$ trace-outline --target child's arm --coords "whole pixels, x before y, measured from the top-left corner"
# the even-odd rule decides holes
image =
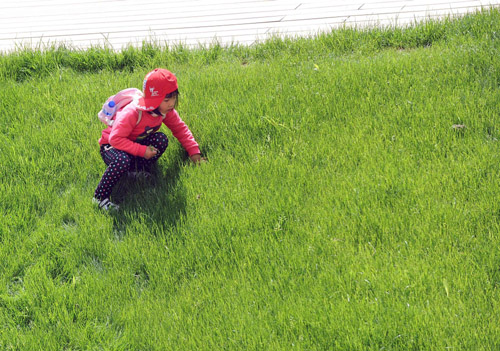
[[[110,145],[119,150],[121,150],[135,156],[146,157],[147,146],[136,143],[129,139],[129,137],[136,126],[138,117],[138,113],[135,108],[127,108],[117,113],[116,118],[109,136],[109,141]]]
[[[164,124],[171,130],[173,134],[179,141],[184,148],[188,153],[191,159],[194,155],[195,159],[200,156],[200,151],[199,146],[188,127],[182,120],[175,109],[172,112],[168,113],[164,120]]]

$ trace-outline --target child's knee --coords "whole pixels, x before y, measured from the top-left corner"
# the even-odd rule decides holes
[[[118,172],[122,173],[126,172],[130,168],[132,160],[131,156],[123,152],[120,156],[115,159],[114,164]]]
[[[153,146],[154,146],[158,149],[162,150],[163,151],[167,148],[168,144],[168,138],[164,133],[160,132],[154,134],[152,142]]]

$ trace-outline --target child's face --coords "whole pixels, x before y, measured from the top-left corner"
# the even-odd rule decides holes
[[[169,98],[165,98],[162,102],[158,108],[161,113],[164,114],[165,114],[173,110],[175,106],[176,101],[176,97],[171,97]]]

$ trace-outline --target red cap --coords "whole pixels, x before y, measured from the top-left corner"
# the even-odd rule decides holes
[[[173,73],[165,69],[157,68],[146,75],[143,85],[143,97],[139,99],[137,107],[141,110],[146,111],[151,111],[157,108],[164,99],[166,95],[178,89],[177,79]]]

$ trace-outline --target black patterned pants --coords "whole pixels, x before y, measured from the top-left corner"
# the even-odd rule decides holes
[[[101,156],[108,167],[104,173],[99,184],[94,193],[94,197],[101,201],[110,197],[113,189],[123,175],[130,171],[150,171],[151,167],[165,151],[168,145],[168,137],[163,133],[157,132],[142,140],[136,142],[143,145],[153,145],[158,151],[156,156],[148,160],[142,157],[136,157],[124,151],[116,149],[107,144],[101,146],[100,150]]]

